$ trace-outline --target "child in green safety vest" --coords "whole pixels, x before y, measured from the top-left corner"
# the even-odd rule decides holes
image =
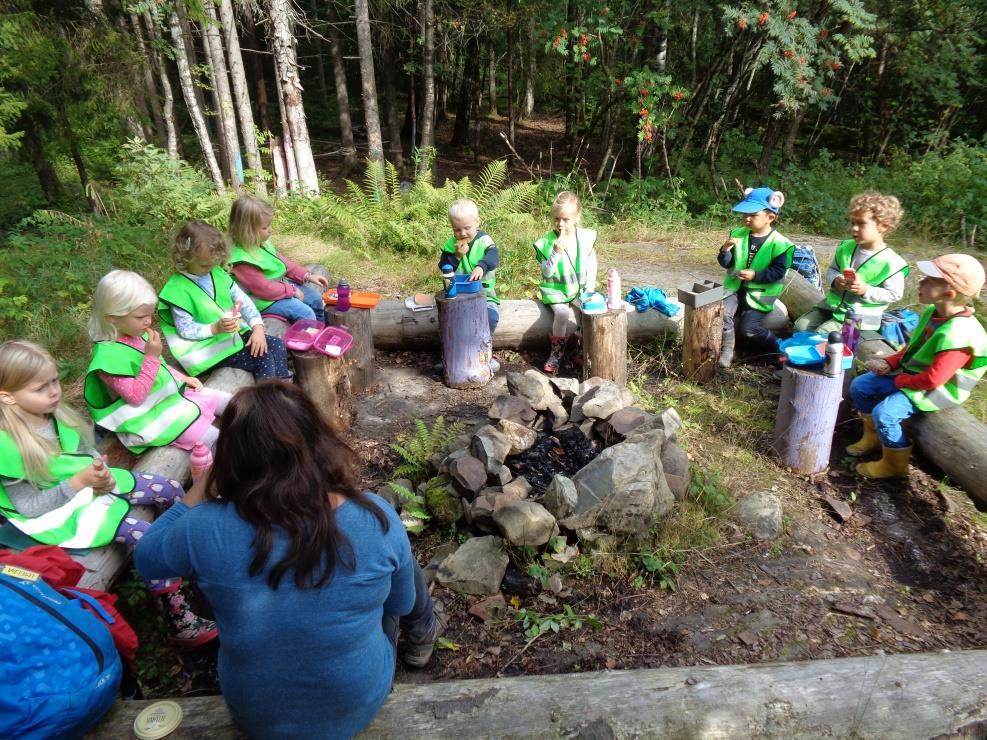
[[[15,528],[40,543],[68,548],[102,547],[117,541],[132,549],[151,525],[131,514],[130,505],[144,505],[164,509],[185,495],[180,483],[158,476],[108,467],[93,446],[92,427],[70,407],[61,403],[62,394],[56,362],[45,350],[32,342],[11,340],[0,344],[0,513]],[[181,579],[169,578],[144,581],[170,626],[172,642],[183,645],[200,645],[218,636],[215,623],[194,615],[180,590]]]
[[[445,279],[451,279],[454,274],[468,274],[470,282],[480,280],[486,294],[487,310],[491,341],[499,321],[499,299],[496,294],[496,278],[495,271],[500,262],[499,250],[493,239],[479,228],[479,216],[477,204],[469,199],[461,199],[453,202],[448,209],[448,217],[453,234],[441,246],[439,269]],[[492,371],[496,373],[500,366],[495,360],[491,360]]]
[[[262,317],[252,301],[223,268],[229,256],[229,246],[222,232],[201,221],[192,221],[181,228],[172,246],[172,257],[178,272],[170,276],[159,293],[158,313],[162,332],[172,354],[188,375],[197,376],[215,367],[232,367],[252,373],[256,379],[290,377],[285,346],[280,338],[266,336]]]
[[[778,350],[777,338],[764,322],[783,288],[783,279],[788,268],[792,266],[795,245],[776,230],[775,225],[780,209],[784,203],[784,194],[769,188],[746,189],[744,200],[733,207],[732,211],[743,214],[744,227],[731,230],[728,239],[719,249],[718,262],[727,271],[724,280],[724,315],[720,367],[730,367],[734,356],[735,342],[735,325],[743,338],[766,350],[774,352]]]
[[[879,479],[907,476],[911,450],[900,424],[918,412],[933,412],[963,404],[987,368],[987,333],[975,316],[971,304],[985,283],[985,271],[979,261],[970,255],[950,254],[917,264],[924,276],[919,285],[919,301],[927,305],[906,347],[895,355],[869,361],[867,365],[869,371],[855,378],[850,387],[851,396],[863,423],[863,438],[847,447],[848,455],[860,457],[883,448],[881,460],[857,464],[857,470],[863,477]]]
[[[853,239],[843,241],[837,248],[827,273],[825,283],[829,288],[823,302],[796,320],[794,326],[796,331],[814,330],[824,334],[840,329],[847,312],[852,308],[860,317],[860,329],[879,331],[883,314],[889,305],[902,299],[909,268],[906,261],[884,242],[885,237],[898,226],[904,213],[897,198],[874,192],[865,192],[854,197],[850,202],[849,211]]]
[[[202,382],[168,366],[160,359],[163,349],[161,335],[150,326],[159,300],[151,285],[137,273],[115,269],[100,280],[94,293],[92,315],[87,329],[94,344],[93,355],[85,378],[84,397],[90,412],[98,425],[115,433],[132,452],[139,454],[150,448],[171,445],[187,451],[200,441],[212,449],[219,433],[212,421],[224,411],[231,396],[226,392],[205,388]]]
[[[310,272],[290,259],[274,247],[270,240],[274,209],[269,203],[251,195],[242,195],[232,204],[229,220],[229,234],[233,244],[229,260],[235,279],[263,314],[279,317],[291,323],[302,319],[324,321],[324,304],[322,293],[328,286],[327,278]]]
[[[595,290],[598,264],[595,248],[596,231],[579,227],[581,216],[581,202],[575,193],[565,191],[558,194],[552,205],[554,228],[534,243],[535,254],[541,268],[540,299],[553,311],[553,323],[550,341],[550,354],[543,368],[546,373],[558,372],[567,344],[579,341],[579,326],[572,304],[582,292]]]

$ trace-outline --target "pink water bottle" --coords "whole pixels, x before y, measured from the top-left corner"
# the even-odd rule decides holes
[[[190,469],[193,480],[196,481],[200,479],[202,475],[206,473],[213,463],[213,455],[209,447],[201,442],[196,442],[190,454]]]
[[[335,307],[337,312],[344,312],[349,310],[351,306],[350,299],[350,287],[346,279],[339,279],[337,286],[337,302]]]
[[[613,310],[617,310],[622,307],[621,290],[621,279],[618,272],[615,268],[609,268],[607,272],[607,304],[609,309]]]

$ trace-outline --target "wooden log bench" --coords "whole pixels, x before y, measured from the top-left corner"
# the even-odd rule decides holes
[[[378,715],[359,738],[623,738],[636,737],[893,738],[982,737],[975,729],[987,723],[987,695],[982,678],[987,669],[987,650],[873,656],[802,662],[672,668],[454,681],[397,685]],[[168,738],[228,740],[245,737],[233,722],[221,696],[176,699],[183,709],[183,722]],[[106,740],[132,736],[134,718],[150,701],[119,701],[87,738]]]

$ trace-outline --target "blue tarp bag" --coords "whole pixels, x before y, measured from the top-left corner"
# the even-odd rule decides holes
[[[792,268],[798,272],[811,284],[818,289],[822,291],[822,283],[820,269],[813,248],[808,246],[796,246],[794,250]]]
[[[898,309],[883,312],[880,333],[883,339],[894,347],[899,348],[906,344],[917,325],[920,317],[917,313],[909,309]]]
[[[0,567],[0,737],[30,740],[46,738],[80,738],[99,721],[115,702],[122,673],[121,661],[108,629],[78,601],[66,597],[56,591],[35,573],[9,565]]]

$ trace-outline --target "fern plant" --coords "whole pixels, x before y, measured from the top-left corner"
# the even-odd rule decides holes
[[[416,485],[434,475],[435,470],[430,458],[464,430],[462,423],[448,424],[442,415],[435,419],[431,428],[421,419],[415,419],[415,433],[401,436],[388,446],[401,457],[402,461],[394,471],[394,478],[408,478]]]
[[[485,228],[495,229],[500,225],[529,224],[537,190],[536,184],[530,181],[518,182],[506,187],[507,173],[506,160],[497,160],[488,164],[474,182],[465,177],[457,181],[448,180],[442,187],[435,187],[430,170],[419,177],[404,193],[399,174],[392,163],[368,162],[363,185],[347,180],[344,194],[326,193],[314,203],[321,213],[321,225],[330,232],[334,231],[352,249],[364,255],[382,249],[423,254],[433,252],[437,246],[437,234],[448,232],[447,209],[452,201],[468,197],[476,202]]]

